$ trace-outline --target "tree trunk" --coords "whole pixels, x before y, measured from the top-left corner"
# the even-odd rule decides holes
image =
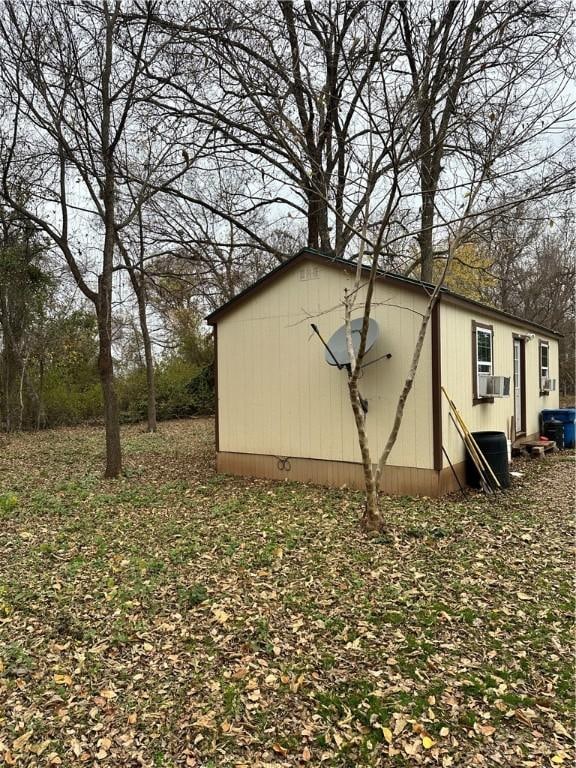
[[[363,469],[366,493],[366,505],[361,525],[368,534],[377,534],[382,532],[384,528],[384,521],[378,503],[378,489],[369,451],[368,440],[365,428],[365,416],[361,404],[358,388],[357,377],[353,376],[349,379],[350,397],[356,424]]]
[[[157,417],[154,364],[151,339],[148,327],[147,314],[147,295],[145,277],[145,253],[143,224],[140,210],[138,216],[140,248],[138,269],[134,267],[126,248],[119,237],[117,237],[117,245],[122,255],[138,304],[140,330],[141,330],[146,370],[147,386],[147,420],[148,432],[153,433],[157,428]]]
[[[433,283],[433,229],[435,214],[434,206],[437,180],[434,176],[433,167],[433,160],[431,144],[431,120],[426,83],[423,98],[423,104],[420,115],[420,143],[419,150],[421,158],[420,167],[421,215],[420,231],[418,238],[420,249],[420,279],[424,282]]]
[[[4,398],[5,421],[4,426],[6,432],[11,432],[13,428],[12,421],[12,388],[11,384],[12,374],[12,369],[10,365],[9,352],[6,345],[6,341],[4,340],[4,346],[2,358],[3,368]]]
[[[308,216],[308,247],[321,250],[325,253],[330,253],[332,249],[328,225],[328,211],[326,203],[326,194],[324,181],[321,172],[315,171],[311,173],[310,182],[307,198]]]
[[[11,370],[8,361],[8,351],[5,345],[3,352],[2,360],[3,364],[4,399],[5,420],[4,427],[6,432],[10,432],[12,430],[11,409],[11,393],[10,380]]]
[[[102,271],[98,279],[98,293],[96,299],[96,309],[99,339],[98,366],[103,396],[106,440],[106,461],[105,478],[114,478],[121,474],[122,462],[118,405],[115,387],[112,351],[112,282],[115,242],[116,238],[115,201],[114,144],[111,140],[112,110],[112,103],[110,82],[113,64],[113,43],[115,19],[120,6],[118,2],[111,17],[106,2],[105,4],[106,32],[101,82],[102,94],[102,117],[101,124],[102,156],[104,167],[104,176],[101,194],[103,205],[104,240],[102,258]]]
[[[136,292],[137,296],[139,312],[139,319],[145,359],[147,384],[147,422],[148,432],[152,433],[156,431],[157,421],[154,363],[151,340],[148,327],[146,309],[146,291],[143,276]]]
[[[319,208],[319,204],[317,196],[312,190],[308,195],[308,210],[307,214],[308,224],[308,232],[307,243],[308,247],[316,250],[320,250],[320,231]]]
[[[23,427],[24,417],[24,411],[25,407],[24,400],[24,383],[26,372],[26,359],[23,359],[21,367],[18,394],[19,406],[18,427],[18,431],[22,431]]]
[[[17,421],[17,430],[21,431],[23,427],[25,406],[24,399],[24,385],[25,385],[37,411],[39,407],[39,397],[27,372],[28,357],[23,357],[11,325],[7,308],[3,307],[0,313],[0,323],[4,336],[5,353],[9,352],[4,362],[8,361],[6,365],[6,393],[7,431],[13,428],[13,424]],[[11,427],[7,428],[9,420]]]
[[[44,389],[45,369],[44,356],[42,352],[39,363],[39,375],[38,398],[38,406],[36,427],[38,431],[46,425],[46,417],[44,401]]]
[[[435,194],[434,183],[427,172],[423,176],[421,193],[422,197],[421,230],[419,237],[421,264],[420,278],[423,282],[434,283],[434,276],[433,235]]]
[[[12,338],[8,324],[8,296],[3,291],[0,297],[0,325],[3,335],[3,346],[2,355],[5,408],[5,431],[10,432],[14,430],[15,414],[15,383],[17,379],[16,367],[17,363],[14,357],[13,343]]]
[[[115,478],[121,473],[122,467],[118,405],[114,379],[111,337],[111,328],[108,313],[98,308],[97,316],[98,324],[99,344],[98,367],[103,397],[106,440],[106,461],[105,478]]]

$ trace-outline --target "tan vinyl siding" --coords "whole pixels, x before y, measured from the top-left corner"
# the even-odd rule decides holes
[[[222,452],[324,459],[342,462],[360,462],[360,457],[353,417],[348,399],[346,373],[328,365],[324,360],[324,350],[309,326],[312,321],[317,324],[326,340],[343,322],[342,299],[345,287],[351,288],[353,276],[340,269],[310,261],[297,264],[279,276],[266,288],[240,304],[218,322],[219,447]],[[367,362],[391,351],[392,359],[379,361],[365,369],[360,385],[361,392],[369,401],[368,428],[372,453],[375,459],[383,447],[390,430],[400,389],[408,369],[426,300],[422,294],[384,282],[377,282],[372,315],[380,325],[380,338],[367,358]],[[431,352],[429,333],[422,354],[420,368],[407,404],[399,437],[390,457],[390,464],[400,467],[433,468]],[[355,316],[361,316],[362,295]]]
[[[526,435],[536,434],[539,428],[538,417],[543,408],[557,408],[559,404],[558,391],[551,393],[547,396],[540,396],[539,381],[539,339],[548,341],[550,350],[550,377],[558,379],[558,343],[555,339],[528,331],[522,325],[504,322],[488,316],[483,316],[480,309],[467,309],[442,301],[441,306],[441,359],[442,381],[471,431],[494,430],[505,432],[508,437],[510,430],[510,420],[514,413],[513,378],[513,334],[530,337],[525,343],[525,353]],[[495,398],[493,403],[473,404],[473,322],[493,326],[493,375],[511,376],[511,395],[506,398]],[[448,415],[448,406],[443,400],[443,442],[453,462],[462,461],[465,455],[463,445]]]

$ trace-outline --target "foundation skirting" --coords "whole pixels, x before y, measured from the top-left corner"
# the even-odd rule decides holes
[[[356,463],[297,457],[280,457],[269,455],[252,454],[218,451],[217,456],[217,471],[224,474],[278,480],[288,480],[332,487],[340,487],[345,486],[356,489],[364,489],[364,479],[361,465]],[[449,467],[439,471],[414,467],[386,466],[384,470],[381,485],[381,491],[392,496],[415,495],[436,497],[458,489],[458,485]],[[464,486],[465,480],[465,462],[455,465],[455,470]]]

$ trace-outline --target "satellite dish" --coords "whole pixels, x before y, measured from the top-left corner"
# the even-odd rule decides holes
[[[351,363],[348,351],[346,336],[346,326],[344,325],[337,330],[332,336],[329,341],[325,353],[325,359],[331,366],[345,366]],[[351,320],[351,325],[352,343],[355,355],[357,355],[360,345],[361,334],[363,322],[362,318]],[[366,341],[365,351],[368,352],[377,340],[379,333],[379,327],[376,321],[370,318],[369,320]]]

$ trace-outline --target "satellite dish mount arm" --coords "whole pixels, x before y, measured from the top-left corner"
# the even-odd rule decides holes
[[[343,364],[339,363],[331,349],[325,341],[320,333],[318,327],[314,324],[310,324],[313,330],[319,338],[323,345],[326,349],[334,362],[334,363],[339,370],[346,369],[349,379],[352,375],[352,367],[350,363]],[[362,409],[365,414],[368,412],[368,401],[358,392],[360,402]]]
[[[325,341],[319,331],[318,327],[312,323],[311,326],[313,330],[319,338],[323,345],[327,350],[338,369],[341,370],[343,366],[338,361],[333,353],[331,349]],[[347,367],[350,375],[351,372],[349,364]]]

